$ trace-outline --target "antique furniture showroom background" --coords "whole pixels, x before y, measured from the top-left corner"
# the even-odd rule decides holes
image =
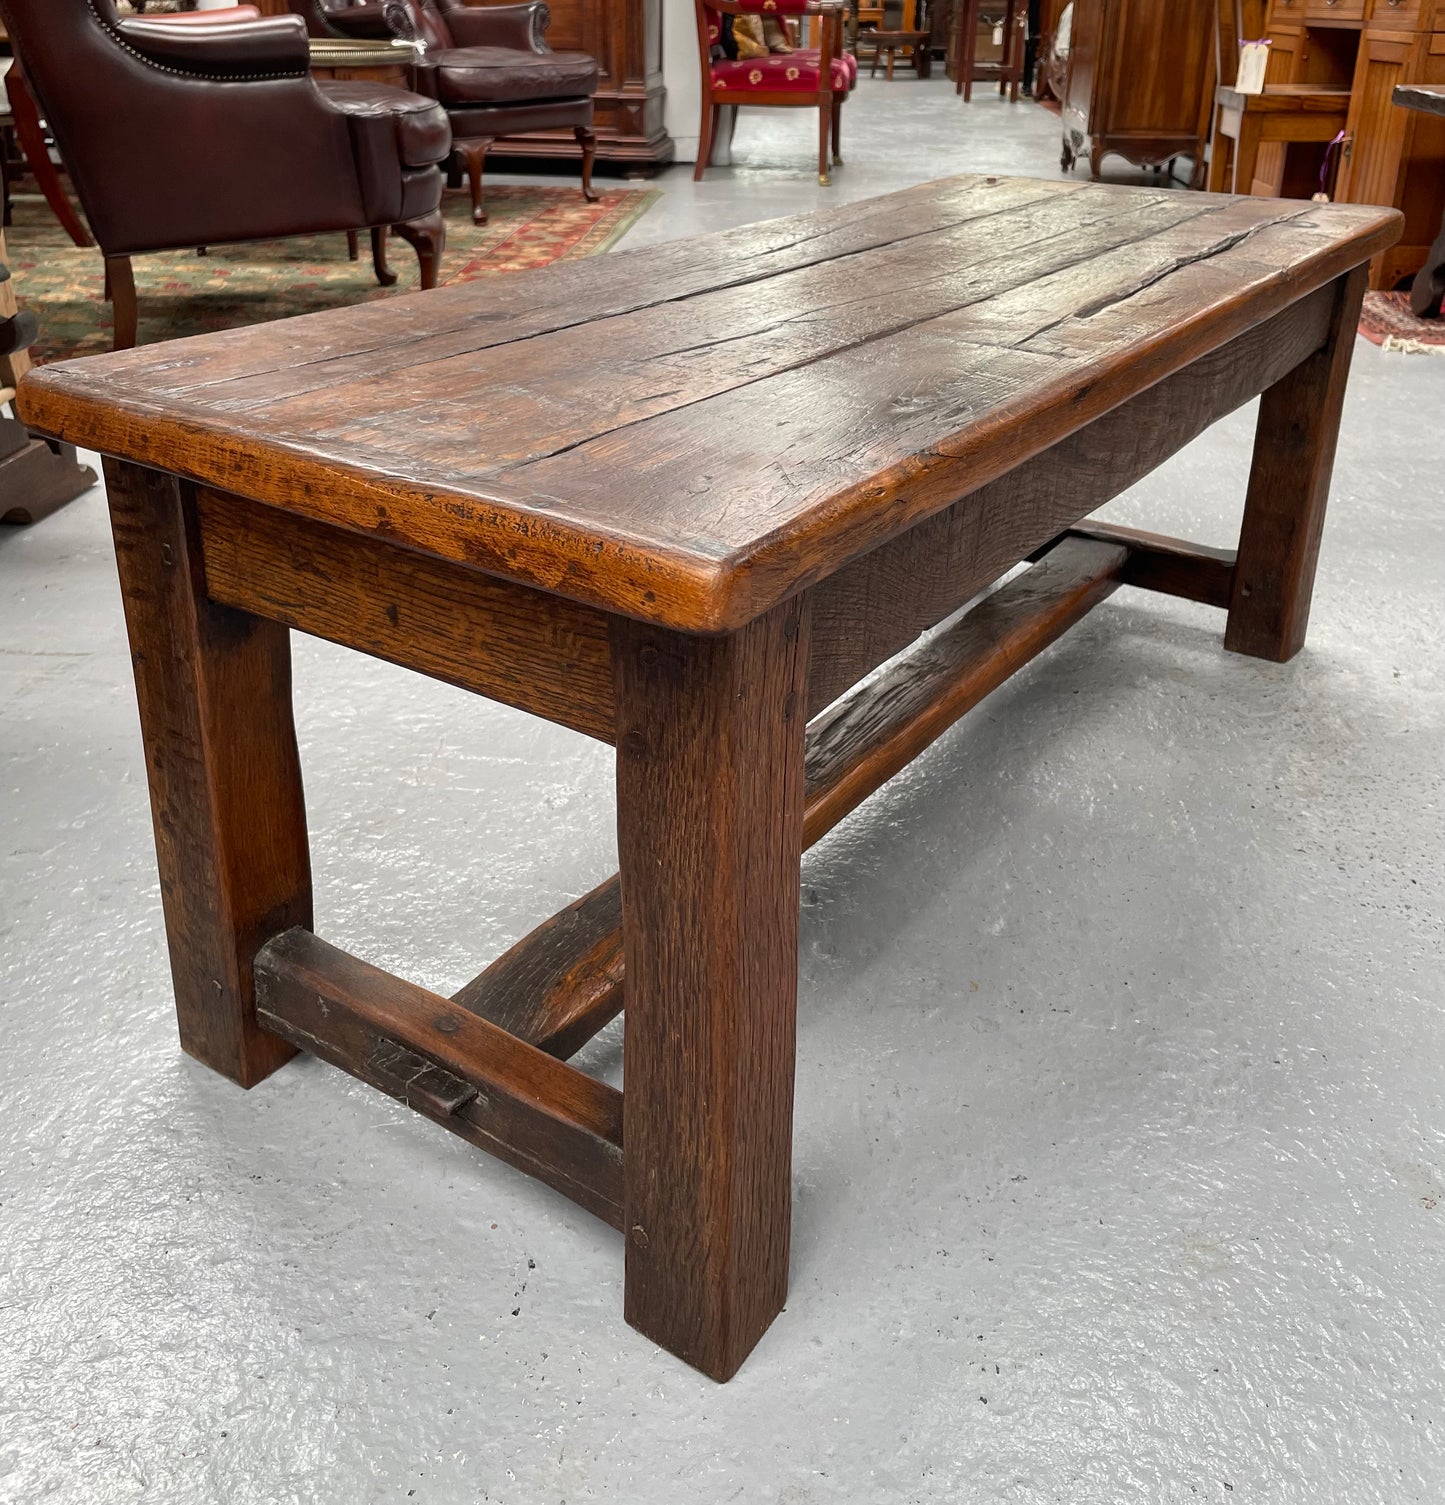
[[[0,0],[0,1505],[581,1505],[1194,1505],[1439,1505],[1445,1486],[1445,0]]]

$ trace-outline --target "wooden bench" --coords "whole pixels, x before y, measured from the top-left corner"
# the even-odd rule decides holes
[[[731,1376],[780,1309],[787,1289],[800,855],[934,738],[1121,584],[1170,593],[1222,609],[1227,649],[1281,661],[1301,647],[1366,262],[1399,233],[1394,211],[1014,179],[959,178],[793,220],[39,370],[21,393],[28,423],[103,454],[139,695],[182,1045],[247,1087],[303,1049],[325,1058],[575,1200],[625,1234],[627,1321],[711,1376]],[[446,999],[345,954],[314,935],[306,826],[292,719],[288,630],[329,638],[616,744],[620,876],[580,899]],[[1237,551],[1082,521],[1222,417],[1263,391]],[[566,1062],[625,1003],[625,1095]],[[1023,561],[1034,561],[960,620],[858,688],[858,682]]]

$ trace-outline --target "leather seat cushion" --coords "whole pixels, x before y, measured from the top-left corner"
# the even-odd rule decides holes
[[[333,107],[348,115],[390,119],[394,125],[402,165],[412,168],[426,167],[444,161],[451,152],[452,132],[446,113],[435,100],[395,87],[355,80],[317,80],[316,85]]]
[[[590,96],[596,91],[599,75],[597,60],[585,53],[564,51],[535,54],[512,48],[481,46],[449,49],[429,56],[438,98],[446,105],[490,104]]]

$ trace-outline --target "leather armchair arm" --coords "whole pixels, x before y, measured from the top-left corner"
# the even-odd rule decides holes
[[[307,75],[311,62],[305,22],[298,16],[288,15],[263,18],[220,21],[207,25],[175,25],[159,18],[123,18],[115,25],[118,35],[128,48],[145,59],[167,69],[199,77],[234,81]]]
[[[144,15],[133,18],[164,23],[168,25],[213,25],[260,18],[261,12],[254,4],[238,4],[215,10],[159,13],[155,15]]]
[[[440,0],[440,8],[457,46],[493,46],[514,48],[535,53],[550,52],[544,34],[550,22],[550,10],[543,0],[527,0],[523,3],[500,5],[467,4],[464,0]]]

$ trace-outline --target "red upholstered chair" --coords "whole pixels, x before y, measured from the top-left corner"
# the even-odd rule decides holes
[[[859,76],[855,58],[842,50],[843,5],[837,0],[695,0],[702,78],[702,108],[699,147],[693,179],[701,180],[713,150],[722,106],[813,107],[819,110],[819,183],[829,184],[830,136],[833,162],[840,165],[840,108]],[[727,56],[730,16],[820,16],[821,47],[753,59],[737,59]]]

